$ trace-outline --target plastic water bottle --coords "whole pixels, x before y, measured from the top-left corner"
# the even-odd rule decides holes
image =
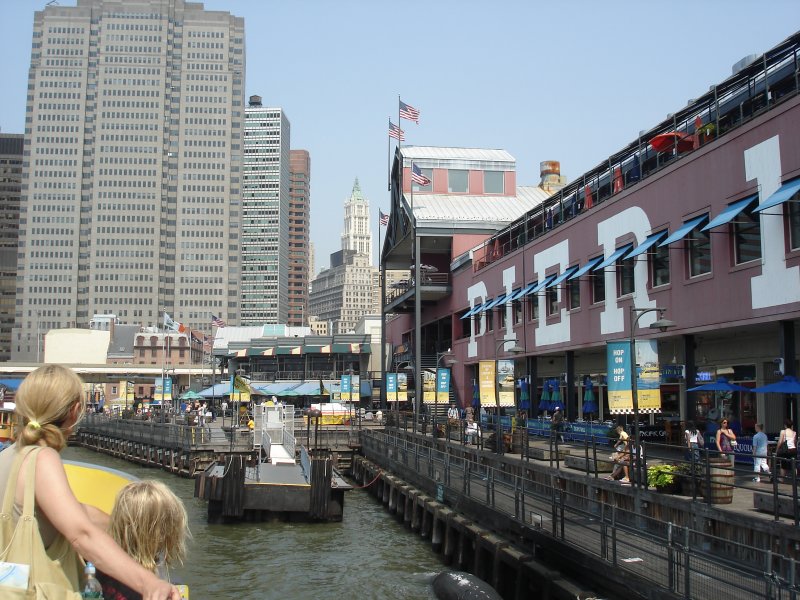
[[[83,598],[103,599],[102,587],[96,576],[96,571],[95,567],[91,562],[87,562],[85,568],[85,583],[82,595]]]

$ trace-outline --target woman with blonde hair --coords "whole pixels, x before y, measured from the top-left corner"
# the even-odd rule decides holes
[[[15,526],[22,521],[26,491],[34,495],[33,513],[43,545],[57,570],[51,581],[45,581],[37,574],[38,562],[30,566],[29,590],[43,589],[50,585],[64,594],[80,591],[81,574],[79,556],[140,593],[145,600],[180,600],[178,590],[138,564],[123,551],[104,530],[109,518],[99,510],[80,504],[70,488],[59,452],[65,447],[67,438],[86,410],[82,381],[73,371],[58,365],[46,365],[37,369],[26,377],[16,394],[17,427],[15,444],[0,454],[0,498],[5,498],[7,493],[13,501],[11,520]],[[7,552],[14,539],[6,539],[0,528],[0,551]]]
[[[163,483],[151,479],[128,484],[117,495],[110,519],[110,534],[123,550],[146,569],[168,580],[168,569],[183,563],[186,553],[186,539],[190,537],[187,513],[181,500]],[[103,585],[104,598],[114,600],[140,598],[135,593],[105,573],[98,572],[98,579]]]

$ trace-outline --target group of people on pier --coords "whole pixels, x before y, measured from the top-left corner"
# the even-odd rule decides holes
[[[3,502],[0,518],[0,565],[22,565],[19,578],[12,584],[0,580],[0,598],[80,598],[85,561],[93,563],[107,599],[181,600],[178,588],[162,578],[165,568],[183,562],[188,534],[187,514],[180,499],[163,484],[151,480],[130,483],[118,495],[111,515],[77,500],[70,487],[60,454],[68,438],[87,409],[83,383],[72,370],[58,365],[44,365],[28,375],[16,394],[17,427],[14,444],[0,452],[0,496]]]

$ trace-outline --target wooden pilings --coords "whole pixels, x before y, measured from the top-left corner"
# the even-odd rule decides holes
[[[493,586],[503,597],[518,600],[537,598],[552,600],[582,597],[592,597],[592,593],[574,582],[566,579],[558,572],[536,561],[535,554],[513,547],[509,542],[441,503],[393,475],[384,473],[380,467],[363,457],[356,457],[351,474],[354,479],[363,484],[374,481],[366,490],[377,499],[409,529],[417,532],[430,542],[433,551],[442,554],[445,563],[455,569],[472,573]]]

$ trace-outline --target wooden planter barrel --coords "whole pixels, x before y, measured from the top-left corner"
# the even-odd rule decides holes
[[[734,479],[734,473],[729,460],[721,457],[709,457],[710,477],[709,486],[711,490],[707,500],[712,504],[731,504],[733,499]]]

